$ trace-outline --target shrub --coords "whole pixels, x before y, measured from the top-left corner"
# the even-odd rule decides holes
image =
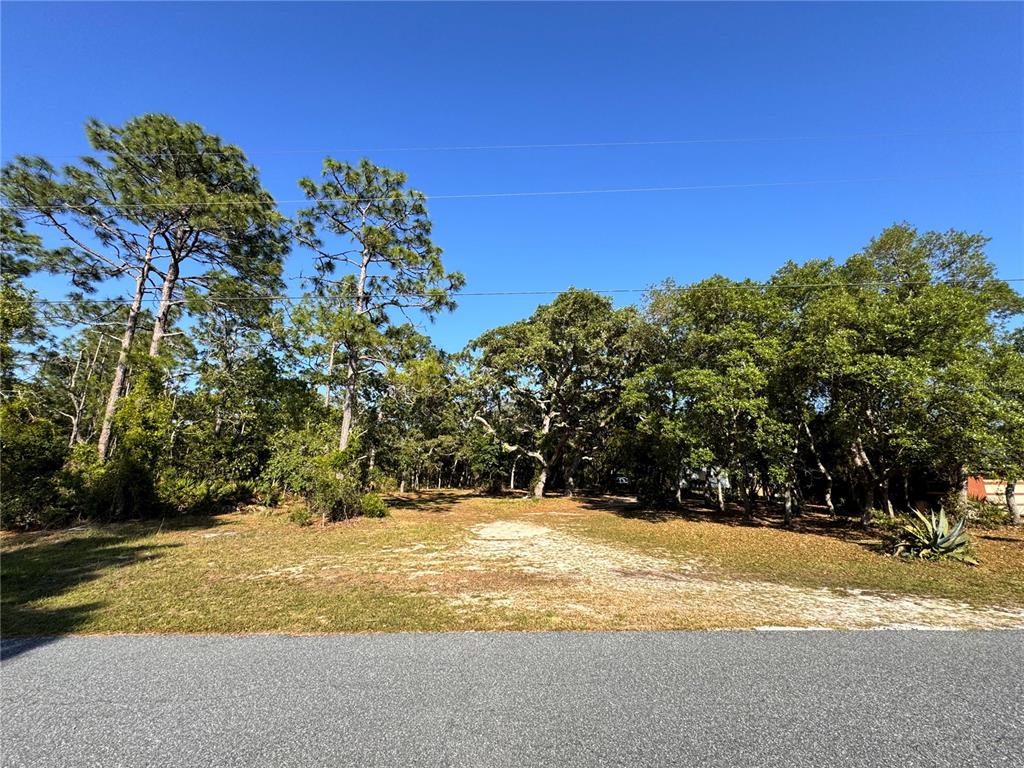
[[[301,526],[306,526],[311,525],[315,517],[308,507],[304,506],[299,506],[292,509],[289,514],[289,519],[291,522]]]
[[[276,507],[280,505],[283,495],[282,490],[264,481],[257,483],[254,489],[254,500],[263,505],[269,507]]]
[[[951,526],[944,509],[940,509],[938,519],[933,512],[929,517],[915,510],[916,521],[909,525],[904,525],[895,549],[895,555],[905,555],[930,560],[952,559],[971,564],[977,564],[971,553],[970,540],[965,531],[966,518],[961,518],[956,524]]]
[[[375,518],[382,518],[389,515],[389,509],[386,502],[379,494],[373,493],[365,493],[360,500],[360,514],[366,517]]]
[[[67,441],[61,437],[53,423],[47,420],[34,418],[27,404],[19,401],[10,401],[0,404],[0,492],[2,499],[0,506],[0,524],[4,528],[39,527],[61,522],[65,513],[60,504],[61,496],[57,476],[68,455]]]
[[[970,500],[967,505],[966,517],[972,527],[987,529],[997,528],[1007,524],[1010,519],[1005,505],[989,503],[985,501]]]
[[[870,525],[878,530],[885,536],[897,538],[902,534],[904,528],[907,523],[907,519],[902,514],[891,517],[888,513],[878,509],[872,509],[869,514],[870,518]]]
[[[161,477],[157,485],[158,497],[161,504],[183,513],[208,513],[230,508],[249,501],[254,497],[254,491],[251,484],[243,481],[210,479],[196,479],[171,472]]]
[[[297,431],[281,430],[270,439],[270,456],[260,478],[261,487],[271,487],[305,495],[312,493],[322,471],[324,461],[333,461],[332,446],[336,437],[324,425],[319,425]]]

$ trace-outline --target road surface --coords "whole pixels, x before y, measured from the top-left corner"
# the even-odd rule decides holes
[[[306,637],[256,636],[91,637],[4,641],[2,648],[2,766],[268,766],[668,766],[983,766],[1024,764],[1024,632],[856,632],[489,633]]]

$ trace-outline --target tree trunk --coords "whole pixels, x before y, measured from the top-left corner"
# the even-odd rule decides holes
[[[566,482],[567,488],[568,496],[573,497],[575,493],[576,486],[575,485],[575,476],[581,462],[581,458],[578,454],[574,458],[568,474]]]
[[[887,516],[891,519],[895,518],[894,508],[890,496],[890,481],[888,473],[884,474],[881,482],[882,500]]]
[[[335,354],[337,343],[332,341],[330,348],[329,359],[327,365],[324,400],[324,406],[329,408],[332,392],[331,381],[331,377],[333,373]]]
[[[350,341],[347,352],[347,364],[341,433],[339,440],[339,450],[345,450],[349,444],[354,410],[357,397],[358,376],[360,359],[360,352]],[[357,318],[367,311],[368,298],[366,292],[366,285],[368,274],[368,268],[371,256],[364,245],[359,274],[356,285],[356,300],[355,307]],[[418,490],[418,476],[415,483]]]
[[[723,489],[722,476],[721,472],[716,472],[716,485],[717,503],[719,511],[725,513],[725,505]]]
[[[788,528],[792,526],[793,510],[793,495],[792,486],[787,483],[785,487],[784,500],[784,525]]]
[[[861,442],[858,438],[852,445],[853,461],[855,467],[861,476],[865,490],[861,512],[861,521],[864,526],[869,525],[871,518],[871,513],[875,506],[875,491],[878,481],[874,468]]]
[[[546,463],[542,463],[541,469],[533,490],[533,496],[537,498],[543,497],[548,475],[548,468]]]
[[[169,318],[169,314],[174,292],[179,275],[179,263],[177,259],[172,258],[167,271],[161,291],[160,301],[149,348],[149,356],[154,357],[158,355],[162,339],[166,335]]]
[[[832,500],[833,480],[832,476],[823,463],[816,449],[808,423],[804,423],[804,430],[808,437],[808,442],[812,455],[814,458],[819,471],[823,476],[825,483],[824,498],[825,504],[829,511],[830,517],[835,518],[835,508]]]
[[[510,491],[514,491],[515,489],[516,466],[520,456],[517,454],[514,459],[511,470],[509,487]]]
[[[73,448],[78,441],[79,426],[85,401],[85,396],[78,398],[76,391],[77,379],[81,367],[84,351],[79,353],[79,355],[68,389],[72,407],[72,414],[64,414],[70,417],[71,427],[71,432],[68,444],[68,448]]]
[[[540,456],[541,466],[541,471],[535,484],[533,493],[534,497],[539,498],[543,497],[549,471],[549,467],[554,464],[555,459],[548,459],[542,455]],[[554,406],[550,405],[548,411],[544,414],[541,431],[542,439],[550,433],[551,425],[556,414],[554,410]]]
[[[1021,513],[1016,501],[1016,485],[1014,481],[1007,481],[1004,493],[1011,524],[1016,525],[1021,525]]]
[[[85,438],[82,437],[82,417],[88,401],[89,392],[92,387],[92,382],[95,374],[97,362],[101,352],[105,344],[105,338],[101,333],[98,337],[96,347],[87,369],[82,391],[77,408],[77,421],[75,434],[73,435],[76,443],[85,442]],[[93,408],[93,413],[90,423],[90,432],[94,429],[95,421],[95,413]]]
[[[875,485],[873,481],[868,481],[865,487],[864,502],[862,509],[861,523],[865,526],[869,525],[871,520],[871,514],[875,506]]]
[[[968,502],[968,473],[965,467],[960,467],[957,472],[958,488],[958,496],[961,507],[961,509],[966,509]]]
[[[112,434],[112,424],[117,405],[125,386],[129,355],[136,331],[149,272],[148,262],[143,265],[136,281],[134,297],[130,306],[113,379],[106,403],[97,449],[100,460],[105,461],[109,453]]]
[[[338,449],[343,451],[349,446],[353,417],[354,403],[356,396],[358,365],[358,360],[354,354],[350,352],[347,361],[347,374],[343,397],[343,412],[341,430]]]

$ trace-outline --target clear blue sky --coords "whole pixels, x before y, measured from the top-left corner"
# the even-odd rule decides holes
[[[903,219],[923,228],[980,230],[993,238],[989,251],[1004,277],[1024,276],[1022,105],[1024,101],[1024,7],[1020,4],[628,4],[451,4],[4,4],[2,8],[2,152],[60,156],[87,151],[81,125],[89,115],[114,123],[151,110],[200,123],[247,150],[276,198],[296,199],[296,177],[316,174],[325,150],[342,159],[358,159],[348,148],[761,138],[784,140],[654,146],[518,150],[371,152],[375,162],[407,170],[412,185],[430,194],[735,184],[890,177],[912,180],[670,192],[435,201],[430,206],[447,265],[467,274],[467,291],[643,287],[669,276],[686,283],[716,273],[763,279],[787,259],[850,255],[883,227]],[[430,330],[437,343],[453,350],[486,328],[527,315],[542,300],[536,297],[468,298]],[[287,272],[296,274],[306,259],[297,254]]]

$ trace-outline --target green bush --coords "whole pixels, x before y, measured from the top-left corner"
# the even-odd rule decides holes
[[[197,479],[172,473],[161,477],[157,485],[157,494],[159,503],[177,512],[193,514],[214,512],[230,508],[251,500],[255,494],[252,484],[235,480]]]
[[[6,529],[15,528],[44,527],[53,524],[59,524],[68,513],[62,506],[58,474],[68,455],[67,441],[60,436],[52,421],[34,418],[27,404],[19,401],[7,401],[0,405],[0,504],[0,526]]]
[[[1009,523],[1009,514],[1005,504],[995,504],[982,501],[970,500],[967,504],[966,517],[972,527],[987,529],[994,529]]]
[[[335,462],[333,446],[337,438],[324,424],[297,431],[281,430],[273,436],[270,442],[270,456],[260,478],[260,486],[306,495],[313,492],[320,479],[321,466],[324,461]]]
[[[300,506],[292,509],[289,514],[289,519],[291,522],[301,526],[308,526],[312,524],[315,517],[308,507]]]
[[[907,522],[907,518],[901,514],[895,516],[891,516],[887,513],[879,509],[872,509],[869,514],[870,518],[870,525],[874,528],[878,529],[884,536],[898,538]]]
[[[386,502],[379,494],[373,493],[366,493],[361,497],[359,505],[360,507],[359,513],[363,516],[373,518],[381,518],[389,516],[389,509]]]
[[[256,502],[268,507],[275,507],[279,506],[284,495],[282,490],[264,481],[259,481],[255,486],[253,490],[253,497]]]
[[[961,518],[955,525],[951,525],[944,509],[940,509],[938,518],[933,512],[929,517],[915,510],[916,521],[909,525],[904,525],[895,548],[895,554],[915,557],[928,560],[937,560],[952,559],[971,564],[977,564],[971,553],[970,540],[965,531],[967,518]]]

